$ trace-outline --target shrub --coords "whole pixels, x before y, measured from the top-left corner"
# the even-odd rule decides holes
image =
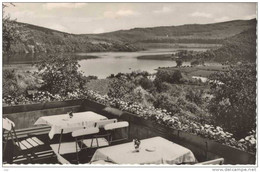
[[[157,89],[159,92],[162,91],[161,84],[164,82],[175,84],[178,83],[182,83],[182,75],[180,71],[178,70],[174,71],[168,70],[160,70],[156,73],[156,77],[154,81],[154,85],[158,88]]]
[[[118,79],[116,78],[112,80],[109,86],[108,96],[113,97],[111,98],[116,98],[125,100],[129,99],[127,100],[131,101],[131,96],[128,95],[131,95],[135,87],[135,85],[131,82],[130,82],[126,79],[122,78]]]
[[[181,111],[177,104],[177,99],[175,97],[169,96],[170,95],[166,93],[162,93],[157,95],[156,100],[154,103],[154,105],[156,108],[160,108],[165,109],[173,113],[179,113]]]
[[[191,102],[193,102],[198,105],[201,105],[203,102],[203,97],[202,99],[203,91],[201,90],[195,90],[189,89],[188,91],[187,89],[186,95],[186,99]]]
[[[196,60],[191,61],[191,66],[203,65],[204,63],[204,61],[198,59],[194,59]]]
[[[155,87],[153,82],[149,79],[145,77],[143,77],[139,80],[139,84],[142,85],[140,86],[146,90],[150,91],[154,90]]]
[[[169,83],[181,83],[182,75],[180,71],[178,70],[174,71],[174,72],[171,77],[171,82]]]
[[[255,130],[256,124],[256,71],[255,64],[243,64],[239,65],[231,66],[227,71],[216,73],[210,76],[210,79],[217,82],[213,82],[211,87],[211,91],[214,96],[209,105],[209,109],[212,114],[214,118],[215,124],[220,126],[240,137],[247,135],[248,131]]]
[[[17,96],[19,94],[19,90],[20,90],[18,85],[17,82],[15,71],[13,70],[4,69],[3,72],[3,96],[9,96],[7,95],[13,96]]]

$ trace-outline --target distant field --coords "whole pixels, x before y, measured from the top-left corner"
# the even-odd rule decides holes
[[[162,68],[157,70],[180,70],[181,72],[189,77],[194,76],[209,77],[209,75],[210,75],[216,72],[225,71],[227,66],[223,65],[213,65],[215,66],[211,65],[213,66],[203,66],[187,67],[176,67]]]
[[[223,46],[220,44],[207,44],[191,43],[176,43],[178,44],[174,43],[137,43],[136,45],[140,46],[141,47],[146,49],[153,48],[197,48],[208,49],[212,49],[217,48]]]

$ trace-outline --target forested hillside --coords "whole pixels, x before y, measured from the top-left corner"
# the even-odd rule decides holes
[[[222,41],[222,46],[216,49],[212,49],[208,50],[205,52],[201,52],[182,50],[178,52],[177,52],[176,56],[180,58],[183,61],[192,61],[191,63],[195,65],[196,64],[203,64],[205,60],[206,61],[212,61],[224,63],[234,63],[246,61],[247,62],[251,62],[255,63],[256,61],[256,26],[253,28],[251,28],[238,34],[231,37],[227,38]]]
[[[99,38],[91,38],[87,35],[76,35],[49,29],[37,26],[22,23],[18,23],[20,27],[19,26],[19,31],[23,33],[27,37],[23,40],[19,40],[16,44],[11,45],[11,52],[16,53],[33,53],[44,52],[48,53],[53,52],[88,52],[111,51],[136,51],[140,49],[128,43],[119,40],[115,40]]]
[[[234,36],[224,41],[224,42],[223,46],[218,49],[213,51],[214,59],[214,60],[219,61],[226,61],[233,62],[242,61],[246,61],[255,62],[256,60],[256,28],[252,28]]]
[[[220,43],[224,39],[233,36],[251,28],[255,28],[256,24],[256,18],[251,20],[237,20],[219,23],[205,24],[192,24],[177,26],[170,26],[147,28],[136,28],[128,30],[122,30],[114,32],[107,33],[96,35],[101,36],[107,38],[118,39],[126,41],[135,42],[139,42],[150,43],[152,42],[157,43],[161,42],[170,43]]]
[[[88,52],[111,51],[134,51],[141,50],[144,44],[149,43],[185,43],[222,44],[224,39],[231,37],[244,31],[250,29],[255,28],[256,24],[256,18],[251,20],[240,20],[210,24],[193,24],[178,26],[157,27],[151,28],[138,28],[127,30],[122,30],[108,33],[98,34],[71,34],[37,26],[23,23],[17,23],[23,27],[19,27],[19,32],[25,33],[26,39],[18,41],[16,44],[11,45],[11,52],[16,53],[26,53],[49,52]]]

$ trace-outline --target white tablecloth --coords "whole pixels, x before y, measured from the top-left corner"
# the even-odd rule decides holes
[[[189,163],[196,162],[196,159],[191,151],[188,149],[179,145],[169,141],[161,137],[155,137],[147,139],[141,140],[140,148],[140,152],[134,152],[134,146],[133,142],[98,149],[93,156],[91,162],[95,161],[100,160],[110,161],[117,164],[175,164],[184,162]]]
[[[68,133],[73,131],[81,127],[93,127],[96,121],[104,120],[108,119],[106,117],[90,111],[86,111],[88,112],[73,113],[73,117],[71,119],[68,114],[59,115],[47,116],[40,117],[35,123],[34,125],[41,125],[43,124],[51,126],[51,129],[49,133],[49,137],[52,139],[55,134],[60,134],[62,129],[63,129],[63,133]]]

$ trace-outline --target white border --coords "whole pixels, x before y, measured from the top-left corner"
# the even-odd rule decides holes
[[[244,171],[250,169],[258,168],[258,161],[256,165],[238,165],[232,166],[228,165],[212,167],[213,166],[203,166],[203,169],[199,166],[186,166],[159,165],[153,166],[146,165],[142,166],[138,165],[128,166],[127,165],[109,166],[101,165],[103,166],[90,165],[92,166],[86,165],[30,165],[14,165],[6,167],[2,167],[2,149],[0,150],[1,154],[1,170],[9,172],[10,171],[24,171],[28,172],[43,171],[45,172],[51,170],[61,170],[65,172],[69,171],[70,172],[75,169],[75,170],[80,171],[92,170],[113,171],[113,172],[118,171],[122,172],[122,170],[129,170],[133,171],[138,170],[145,170],[154,171],[158,172],[158,168],[162,168],[167,171],[183,171],[192,170],[204,172],[205,171],[215,171],[214,168],[220,172],[227,172],[236,170],[237,171]],[[109,1],[105,0],[100,0],[92,1],[94,0],[86,1],[79,0],[76,2],[106,2],[104,3],[113,2],[136,2],[140,3],[142,2],[146,3],[151,2],[155,3],[155,2],[159,3],[166,2],[164,3],[171,2],[194,2],[192,3],[201,2],[210,2],[208,3],[215,2],[217,3],[222,2],[257,2],[257,10],[258,8],[258,0],[251,0],[245,1],[239,0],[233,1],[235,0],[225,1],[221,0],[217,1],[204,1],[206,0],[198,1],[192,0],[174,1],[170,0],[156,1],[153,0],[147,1],[148,0],[142,1],[133,0],[129,1],[119,1],[113,0]],[[26,2],[30,3],[35,2],[59,2],[57,3],[66,2],[72,2],[74,1],[63,0],[59,0],[53,1],[49,0],[41,1],[37,1],[27,0],[28,1],[17,0],[15,1],[7,0],[6,0],[0,2]],[[2,93],[2,77],[1,78],[1,83],[0,90]],[[257,64],[259,64],[259,58],[257,58]],[[257,162],[258,160],[258,149],[257,151]],[[2,46],[2,36],[0,45]],[[2,103],[1,105],[1,115],[2,113]],[[0,126],[2,130],[2,123],[0,123]],[[258,134],[258,125],[257,127],[257,136]],[[2,24],[0,27],[2,32]],[[257,91],[259,88],[257,83],[257,85]],[[257,118],[257,123],[260,120]],[[2,70],[0,72],[2,76]],[[0,61],[2,67],[2,60],[1,62]],[[1,12],[2,15],[2,9]],[[258,19],[258,13],[257,16]],[[2,136],[1,139],[2,142]],[[2,52],[1,55],[2,57]],[[258,75],[258,70],[257,73]]]

